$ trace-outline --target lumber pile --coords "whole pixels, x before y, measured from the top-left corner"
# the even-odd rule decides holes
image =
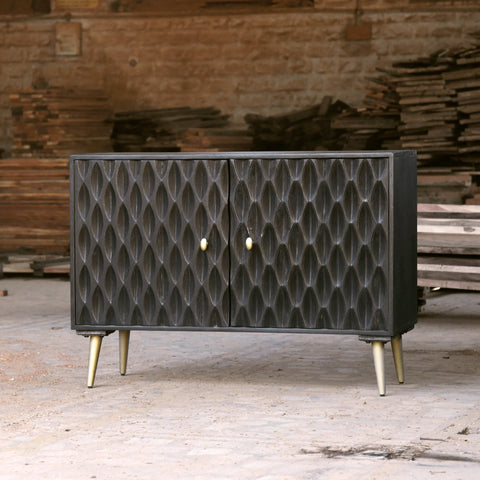
[[[480,205],[480,184],[479,186],[480,178],[480,172],[476,170],[469,171],[473,178],[474,179],[471,190],[471,193],[468,198],[466,198],[464,203],[468,205]]]
[[[331,127],[339,136],[339,140],[342,150],[394,150],[399,148],[397,131],[398,121],[395,117],[387,114],[373,114],[369,112],[349,112],[347,111],[333,119],[331,123]]]
[[[396,75],[395,83],[401,109],[400,117],[401,121],[399,128],[401,146],[405,148],[417,150],[417,158],[422,162],[434,160],[438,162],[451,157],[457,153],[456,131],[457,113],[455,103],[455,91],[448,89],[441,73],[447,71],[451,64],[447,61],[443,62],[444,57],[439,55],[395,67],[391,70]]]
[[[53,275],[69,275],[70,271],[70,257],[65,255],[45,254],[39,254],[17,253],[0,254],[0,278],[6,275],[32,275],[36,277],[41,277]]]
[[[180,150],[179,142],[181,137],[187,130],[196,128],[201,129],[217,129],[228,125],[228,115],[222,114],[220,110],[213,107],[200,108],[180,107],[149,110],[118,112],[109,120],[113,123],[111,138],[113,150],[125,152],[149,152],[176,151]]]
[[[377,77],[367,78],[367,86],[362,106],[353,111],[347,111],[332,122],[333,128],[344,130],[342,143],[345,150],[354,149],[389,150],[394,150],[402,148],[399,139],[398,127],[400,123],[400,114],[399,97],[388,75],[381,75]]]
[[[455,69],[444,73],[443,76],[448,87],[456,92],[456,97],[459,123],[458,146],[458,150],[461,160],[471,162],[478,162],[480,159],[480,42],[477,40],[476,44],[458,49],[455,56]],[[480,38],[480,34],[477,34],[477,38]]]
[[[244,130],[227,128],[217,129],[213,128],[209,129],[205,128],[188,128],[179,138],[178,145],[181,151],[187,152],[224,151],[248,151],[252,150],[252,137]]]
[[[0,251],[17,251],[23,248],[27,248],[36,253],[47,253],[51,252],[64,253],[69,251],[69,174],[68,159],[21,158],[19,159],[0,159]]]
[[[417,249],[418,253],[417,276],[417,286],[424,287],[437,287],[476,290],[480,290],[480,206],[472,205],[458,205],[418,204],[417,231]]]
[[[455,63],[450,52],[442,51],[427,57],[422,57],[406,62],[397,62],[390,66],[376,68],[381,74],[377,79],[369,79],[371,87],[367,92],[363,111],[373,114],[388,116],[391,120],[392,128],[385,137],[388,143],[382,141],[378,146],[383,149],[389,144],[399,148],[416,150],[419,164],[442,164],[458,152],[456,133],[457,122],[456,91],[448,87],[442,74],[452,68]]]
[[[90,153],[100,151],[111,151],[110,140],[111,127],[106,121],[111,114],[106,97],[102,91],[85,89],[69,89],[61,87],[53,87],[44,89],[33,89],[10,94],[9,98],[11,107],[13,135],[12,157],[65,158],[74,153]]]
[[[356,110],[359,126],[365,118],[365,128],[369,125],[372,117],[390,119],[391,130],[386,128],[381,135],[373,131],[365,133],[374,133],[375,137],[370,136],[366,145],[372,148],[387,149],[397,148],[417,150],[418,165],[433,166],[454,165],[460,161],[472,163],[480,162],[480,33],[472,34],[472,43],[466,46],[456,47],[435,52],[430,55],[377,68],[378,77],[368,79],[366,94],[362,107]]]
[[[464,204],[471,198],[476,187],[474,183],[474,173],[468,167],[422,167],[417,170],[417,203],[459,204]]]
[[[349,106],[338,100],[334,102],[330,96],[325,96],[320,103],[304,109],[273,116],[266,116],[250,113],[245,116],[245,120],[248,125],[248,129],[253,139],[253,150],[336,150],[341,149],[339,133],[331,127],[331,123],[335,117],[347,111],[353,110]]]

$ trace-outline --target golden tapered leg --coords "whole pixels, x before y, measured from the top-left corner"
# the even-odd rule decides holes
[[[395,367],[398,381],[400,384],[404,384],[404,371],[403,356],[402,341],[402,337],[403,336],[399,335],[391,339],[391,343],[394,360]]]
[[[126,371],[128,356],[129,343],[130,335],[130,330],[119,330],[119,341],[120,363],[120,374],[125,376]]]
[[[385,382],[384,352],[384,342],[380,341],[372,341],[372,349],[378,388],[380,396],[385,396],[386,391]]]
[[[103,337],[102,335],[90,335],[90,350],[89,354],[88,377],[87,384],[88,388],[92,388],[94,383],[98,361]]]

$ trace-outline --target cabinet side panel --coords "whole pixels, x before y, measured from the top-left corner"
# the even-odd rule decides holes
[[[393,223],[393,316],[392,335],[405,332],[413,328],[417,320],[417,163],[415,151],[396,152],[393,159],[393,208],[394,212]]]
[[[76,320],[76,302],[75,297],[76,287],[75,264],[75,205],[76,201],[75,196],[75,160],[70,157],[69,172],[69,184],[70,204],[69,208],[70,222],[70,292],[70,306],[71,316],[70,320],[72,329],[74,328]]]
[[[75,235],[74,270],[76,314],[74,328],[82,330],[123,327],[228,327],[229,309],[228,275],[229,269],[228,244],[228,161],[189,160],[95,159],[76,161],[75,182]],[[203,251],[200,246],[203,238],[209,246]]]

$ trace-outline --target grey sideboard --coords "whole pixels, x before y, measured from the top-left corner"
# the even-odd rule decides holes
[[[383,152],[270,152],[95,154],[72,155],[70,165],[71,207],[71,327],[80,334],[90,337],[90,355],[87,384],[93,387],[102,338],[118,329],[120,341],[120,372],[125,374],[131,330],[168,330],[253,331],[352,334],[372,344],[379,394],[385,395],[384,344],[391,341],[398,380],[403,383],[402,335],[414,327],[416,315],[416,155],[413,151]]]

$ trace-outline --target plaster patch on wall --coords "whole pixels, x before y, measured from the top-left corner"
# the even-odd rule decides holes
[[[80,22],[68,22],[66,23],[56,23],[55,28],[55,53],[59,56],[79,56],[81,53],[81,39],[82,27]]]

